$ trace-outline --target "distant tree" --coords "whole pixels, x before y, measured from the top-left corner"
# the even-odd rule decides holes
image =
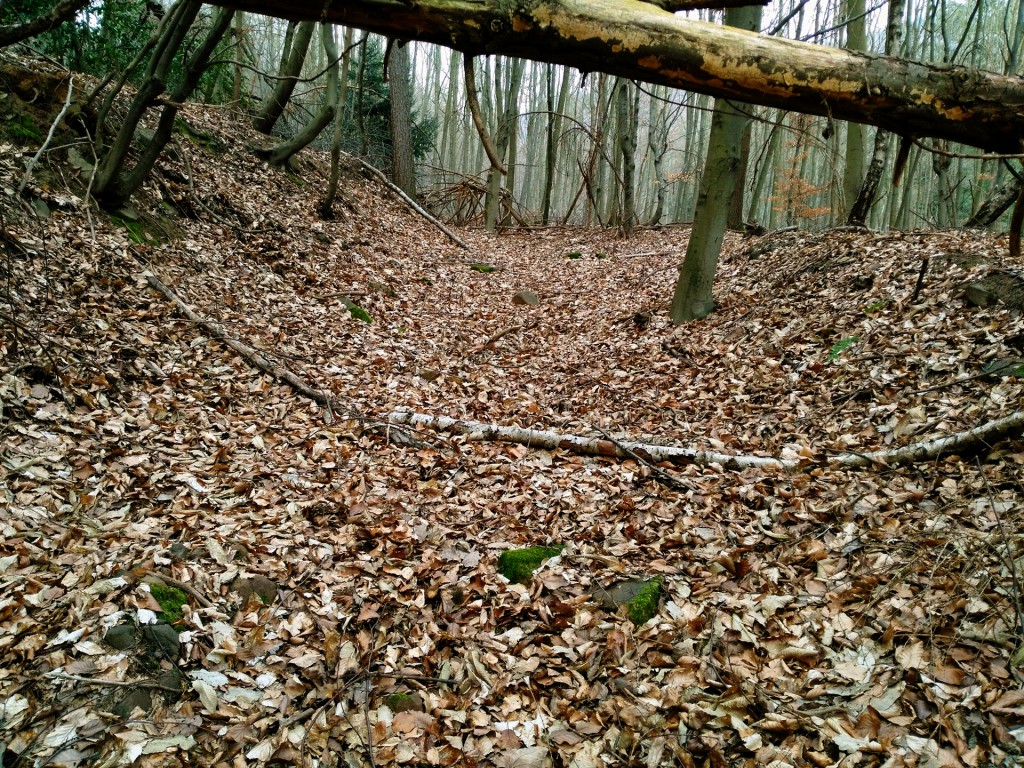
[[[412,99],[409,48],[407,44],[399,42],[392,46],[388,71],[388,80],[390,88],[390,126],[392,146],[392,179],[396,185],[413,198],[416,193],[416,184],[412,135]]]
[[[390,170],[392,162],[391,113],[391,93],[389,85],[384,79],[384,53],[380,37],[370,35],[358,49],[358,59],[349,71],[349,86],[355,93],[344,116],[342,150],[357,155],[384,171]],[[414,159],[420,159],[432,149],[437,130],[437,120],[428,118],[421,119],[415,110],[411,110],[411,136]]]
[[[554,98],[554,80],[553,75],[554,65],[548,64],[545,69],[546,84],[547,116],[545,147],[545,167],[542,197],[542,223],[546,225],[550,222],[555,171],[558,154],[558,143],[561,139],[561,127],[569,90],[571,72],[570,68],[563,68],[562,79],[558,93],[557,105]]]

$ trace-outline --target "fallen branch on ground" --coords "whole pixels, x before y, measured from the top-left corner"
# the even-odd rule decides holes
[[[359,158],[355,158],[367,172],[371,174],[417,213],[442,232],[456,244],[466,250],[470,250],[469,245],[455,234],[446,226],[417,203],[399,187],[391,182],[380,170]]]
[[[310,386],[299,377],[281,366],[274,363],[251,347],[230,337],[225,329],[214,321],[203,319],[178,297],[171,289],[148,270],[144,274],[149,285],[170,300],[186,318],[200,327],[212,336],[236,352],[256,368],[289,385],[299,393],[320,405],[331,408],[330,399],[325,393]]]
[[[392,412],[383,417],[389,427],[404,425],[465,434],[471,439],[510,442],[537,448],[565,450],[581,454],[619,458],[635,458],[634,454],[647,462],[680,465],[694,464],[705,466],[716,464],[731,470],[754,469],[793,470],[805,467],[861,468],[877,465],[898,465],[937,460],[942,456],[975,454],[1003,440],[1024,434],[1024,409],[965,431],[889,450],[861,453],[843,453],[817,458],[784,458],[734,455],[682,447],[639,442],[634,440],[576,435],[457,419],[405,411]],[[333,411],[338,407],[323,391],[316,389],[282,366],[275,364],[251,347],[230,337],[219,324],[201,318],[168,287],[150,272],[145,272],[148,283],[173,303],[188,318],[260,370],[287,384],[300,394]]]
[[[936,460],[941,457],[956,454],[973,454],[1024,431],[1024,411],[1018,411],[970,430],[894,449],[867,453],[843,453],[818,459],[802,458],[797,459],[736,455],[620,439],[577,435],[484,423],[403,411],[396,411],[387,416],[390,423],[466,434],[471,439],[511,442],[544,449],[561,449],[588,455],[629,458],[633,453],[652,463],[666,462],[677,465],[695,464],[703,466],[718,464],[727,469],[739,470],[751,468],[793,470],[806,466],[829,466],[839,468],[860,468],[875,465],[897,465]]]

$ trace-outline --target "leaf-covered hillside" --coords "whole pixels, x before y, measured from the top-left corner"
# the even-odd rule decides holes
[[[0,753],[3,765],[552,766],[1017,766],[1024,755],[1022,442],[1010,440],[925,463],[839,471],[822,461],[832,454],[883,450],[971,429],[1021,409],[1024,328],[1019,309],[968,304],[964,286],[1006,266],[1004,240],[980,233],[788,232],[728,241],[716,289],[718,308],[706,321],[672,328],[664,312],[688,234],[684,227],[642,232],[628,241],[603,231],[458,232],[472,247],[464,251],[353,168],[334,222],[313,215],[326,173],[314,152],[288,175],[253,158],[254,135],[223,111],[190,106],[172,149],[133,208],[112,218],[87,203],[88,146],[53,146],[21,196],[16,194],[35,146],[6,139],[0,150],[0,452]],[[390,426],[386,416],[397,409],[514,426],[806,460],[793,471],[664,466]],[[607,594],[625,580],[660,580],[656,616],[638,625]],[[529,546],[565,547],[520,585],[498,574],[500,553]],[[247,348],[332,401],[328,409],[251,365]],[[162,282],[204,323],[188,320],[150,281]]]

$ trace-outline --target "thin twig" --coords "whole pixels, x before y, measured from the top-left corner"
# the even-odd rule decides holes
[[[18,188],[17,192],[19,196],[22,194],[30,179],[36,165],[39,159],[52,140],[58,125],[61,123],[70,106],[72,97],[73,87],[73,74],[69,78],[66,98],[63,106],[55,119],[51,124],[46,138],[40,148],[30,160],[28,164],[23,178]]]
[[[592,423],[591,427],[600,433],[628,456],[650,469],[658,481],[675,490],[686,491],[696,491],[694,487],[662,469],[649,460],[643,457],[615,438],[599,426]]]
[[[64,673],[55,671],[47,674],[42,677],[49,679],[65,680],[79,682],[90,685],[110,687],[121,687],[152,690],[159,690],[178,694],[182,693],[181,689],[154,683],[135,681],[125,681],[103,680]]]

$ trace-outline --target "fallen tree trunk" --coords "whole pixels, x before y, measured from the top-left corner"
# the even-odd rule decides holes
[[[718,465],[731,470],[755,468],[773,470],[796,470],[818,466],[837,468],[862,468],[878,465],[898,465],[937,460],[943,456],[974,454],[1024,432],[1024,411],[1018,411],[970,430],[894,449],[864,453],[845,453],[824,457],[783,458],[737,455],[599,436],[585,436],[495,424],[403,411],[394,411],[382,418],[387,424],[461,433],[470,439],[508,442],[550,450],[560,449],[585,455],[640,459],[651,464],[668,463],[676,465],[696,464],[701,466]],[[152,273],[145,272],[148,284],[172,302],[185,317],[237,353],[255,367],[292,387],[296,392],[340,415],[345,412],[341,405],[282,366],[275,364],[251,347],[230,337],[218,323],[201,317],[177,296],[175,292]],[[371,419],[349,413],[351,417],[366,421]]]
[[[931,136],[1003,152],[1019,152],[1024,130],[1024,79],[958,66],[920,63],[817,45],[730,28],[673,15],[653,5],[632,0],[460,0],[353,0],[325,5],[317,0],[214,0],[222,4],[272,16],[323,20],[406,40],[421,40],[452,47],[470,55],[504,54],[571,66],[746,102],[878,126],[901,135]]]
[[[864,453],[846,453],[814,458],[782,458],[739,455],[639,442],[635,440],[577,435],[484,423],[396,410],[387,416],[389,423],[465,434],[471,439],[509,442],[551,450],[560,449],[587,455],[627,458],[634,454],[655,464],[665,462],[677,465],[697,464],[703,466],[717,464],[727,469],[740,470],[752,468],[789,470],[822,465],[837,468],[860,468],[875,465],[898,465],[929,461],[956,454],[973,454],[1024,431],[1024,411],[1017,412],[967,431],[889,450]]]

